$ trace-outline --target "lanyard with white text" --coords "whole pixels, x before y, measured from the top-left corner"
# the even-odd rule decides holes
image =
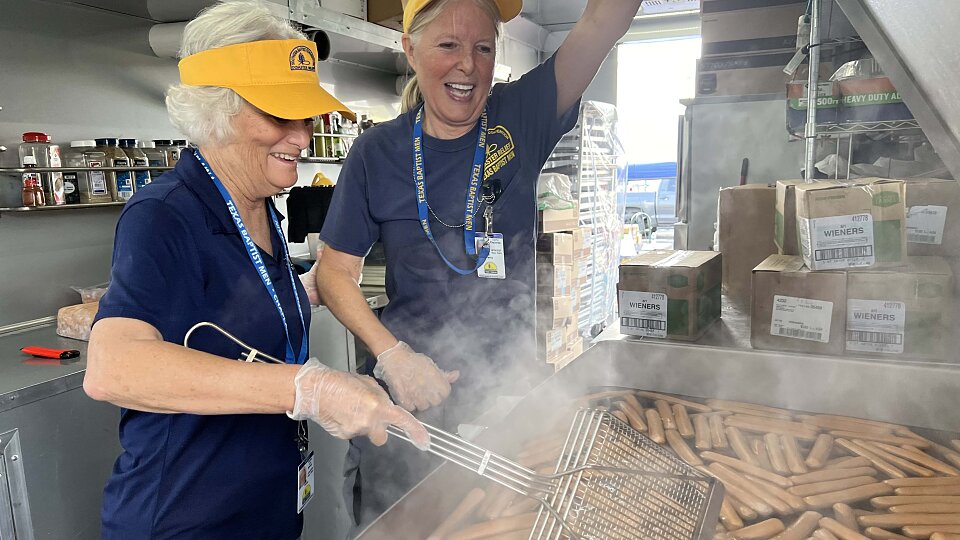
[[[414,177],[417,194],[418,213],[421,225],[426,235],[448,267],[462,275],[468,275],[473,273],[485,263],[490,251],[489,242],[485,240],[478,255],[474,230],[474,219],[480,196],[480,186],[486,152],[487,110],[483,112],[479,121],[479,132],[467,195],[464,216],[464,247],[468,255],[477,255],[476,264],[474,268],[465,270],[452,263],[444,256],[431,231],[425,183],[425,166],[423,148],[423,130],[422,126],[423,106],[417,112],[413,128],[413,143]]]
[[[291,263],[287,251],[286,242],[278,219],[271,205],[267,204],[268,209],[280,241],[282,253],[286,263],[303,332],[300,351],[298,355],[294,355],[290,334],[286,317],[278,296],[258,248],[246,228],[231,196],[217,176],[210,167],[199,151],[195,149],[194,154],[218,189],[241,236],[248,255],[272,300],[280,316],[286,335],[286,362],[292,364],[302,364],[306,361],[308,353],[307,331]]]

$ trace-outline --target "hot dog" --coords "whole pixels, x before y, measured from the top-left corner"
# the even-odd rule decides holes
[[[919,504],[960,504],[960,496],[889,496],[885,497],[879,497],[871,499],[871,505],[877,508],[883,509],[898,505]]]
[[[854,511],[849,505],[842,503],[833,504],[834,519],[845,526],[853,530],[858,530],[859,528]]]
[[[750,448],[743,433],[737,428],[733,427],[726,427],[725,431],[731,448],[740,460],[755,466],[760,466],[759,460]]]
[[[703,413],[707,413],[712,412],[712,408],[706,405],[682,399],[671,395],[648,391],[636,391],[635,394],[640,397],[654,400],[661,399],[673,404],[678,404],[695,411]]]
[[[711,434],[711,441],[713,448],[722,449],[727,448],[729,445],[724,429],[723,418],[717,415],[710,415],[709,422]]]
[[[832,518],[826,517],[820,519],[819,526],[831,532],[841,540],[869,540],[868,538],[858,532],[857,528],[852,529]]]
[[[887,511],[893,513],[951,513],[960,515],[960,504],[940,503],[921,503],[919,504],[906,504],[890,506]]]
[[[813,508],[826,508],[840,502],[850,504],[876,497],[891,494],[893,489],[888,485],[881,483],[874,483],[833,492],[804,497],[804,502]]]
[[[953,486],[960,485],[960,477],[939,477],[935,478],[907,478],[886,480],[885,483],[894,487],[917,487],[940,486]]]
[[[929,469],[923,467],[903,458],[888,452],[880,448],[873,442],[860,439],[855,439],[852,441],[858,444],[902,470],[907,471],[915,475],[923,477],[932,477],[936,474]]]
[[[758,540],[770,538],[784,531],[785,528],[781,520],[773,518],[728,533],[731,538],[738,540]]]
[[[788,478],[797,485],[836,480],[861,476],[873,476],[877,475],[877,471],[871,467],[860,467],[848,469],[827,469],[801,475],[795,475]]]
[[[789,492],[802,497],[834,492],[875,483],[876,479],[869,476],[859,476],[857,477],[799,485],[788,489]]]
[[[664,428],[668,430],[673,429],[677,429],[677,425],[673,415],[673,412],[668,402],[664,400],[655,400],[654,404],[662,420]]]
[[[659,413],[654,409],[647,409],[645,412],[645,416],[647,423],[648,431],[648,435],[650,439],[659,444],[664,444],[666,440],[664,432],[664,427]]]
[[[889,444],[896,445],[908,444],[916,447],[925,448],[930,447],[931,443],[925,440],[879,434],[863,433],[836,430],[829,433],[836,438],[857,439],[882,442]]]
[[[795,438],[790,435],[781,435],[781,444],[786,460],[787,467],[794,474],[806,474],[808,470],[801,455],[799,447]]]
[[[858,444],[846,439],[839,438],[835,440],[836,444],[853,453],[866,458],[871,461],[872,465],[879,470],[892,478],[904,478],[907,476],[902,471],[872,452]]]
[[[712,440],[708,418],[705,415],[701,414],[693,417],[695,432],[695,447],[700,450],[710,450],[712,447]]]
[[[688,439],[693,438],[695,434],[694,429],[687,411],[685,407],[675,403],[672,407],[678,431],[683,438]]]
[[[803,540],[809,536],[818,526],[819,520],[823,517],[820,513],[812,511],[806,511],[798,519],[781,533],[773,538],[773,540]]]
[[[887,528],[897,528],[912,525],[953,525],[960,526],[960,514],[906,513],[901,514],[881,514],[862,516],[857,519],[861,526],[873,526]]]
[[[868,527],[864,529],[864,535],[874,540],[911,540],[907,537],[878,527]]]
[[[854,457],[843,457],[829,460],[824,467],[830,469],[871,467],[872,463],[867,459],[861,456],[856,456]]]
[[[687,463],[693,466],[703,465],[701,458],[694,453],[683,439],[677,430],[665,430],[665,437],[667,442],[677,455]]]
[[[909,537],[917,539],[931,538],[933,534],[941,533],[948,534],[960,534],[960,525],[945,525],[923,526],[912,525],[903,527],[903,533]]]
[[[739,471],[743,473],[748,474],[772,483],[783,488],[787,488],[792,486],[793,482],[787,478],[765,470],[759,467],[751,465],[738,459],[713,452],[708,451],[701,453],[701,458],[706,460],[723,464]]]
[[[786,463],[786,458],[782,449],[780,437],[774,433],[769,433],[764,436],[764,441],[769,459],[773,467],[775,472],[786,475],[791,473]]]
[[[816,469],[822,468],[826,463],[828,457],[832,451],[833,447],[833,437],[827,434],[820,434],[815,441],[813,446],[807,456],[805,462],[808,467]]]

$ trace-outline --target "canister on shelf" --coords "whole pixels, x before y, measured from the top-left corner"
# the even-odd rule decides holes
[[[133,173],[128,171],[112,171],[107,173],[108,186],[113,202],[125,202],[131,198],[134,192]],[[96,138],[97,149],[105,153],[105,166],[110,167],[130,167],[130,160],[119,147],[119,142],[117,138]]]
[[[50,143],[51,139],[50,135],[42,132],[25,132],[22,137],[23,142],[20,144],[19,151],[21,164],[26,165],[24,160],[26,156],[32,156],[36,161],[35,165],[41,168],[60,167],[61,163],[59,146]],[[45,200],[50,205],[65,205],[62,172],[46,172],[40,173],[41,186],[45,193]]]
[[[137,167],[149,167],[149,162],[145,153],[138,148],[138,143],[137,139],[128,138],[120,139],[120,147],[129,159],[132,166]],[[152,181],[150,171],[134,171],[134,191],[138,191],[147,185]]]
[[[140,141],[138,145],[141,150],[147,158],[149,167],[167,167],[167,153],[161,149],[158,149],[154,141]],[[163,170],[151,170],[151,179],[154,180],[162,174],[163,174]]]
[[[23,173],[22,202],[24,207],[38,207],[45,206],[45,200],[43,191],[40,186],[40,175],[36,172],[29,171]],[[34,156],[29,154],[23,157],[23,165],[27,170],[37,168],[37,161]]]
[[[107,179],[105,172],[92,170],[75,172],[79,197],[78,202],[85,204],[108,202],[112,201]],[[83,167],[98,168],[103,167],[106,159],[105,154],[97,149],[95,141],[91,140],[77,140],[70,143],[71,150],[66,153],[64,158],[66,167]]]

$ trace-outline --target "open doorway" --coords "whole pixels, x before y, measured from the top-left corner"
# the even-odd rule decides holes
[[[618,52],[617,100],[619,121],[618,134],[623,144],[628,165],[624,221],[625,225],[620,255],[629,256],[649,249],[672,249],[676,207],[678,119],[685,109],[679,100],[694,97],[696,62],[700,55],[701,41],[698,35],[688,37],[631,42],[620,45]]]

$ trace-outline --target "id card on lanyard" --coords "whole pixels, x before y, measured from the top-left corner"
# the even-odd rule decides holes
[[[479,271],[490,254],[491,230],[486,230],[482,235],[482,241],[476,241],[480,233],[475,233],[475,219],[480,200],[480,190],[486,154],[487,110],[483,112],[478,123],[478,140],[476,145],[469,186],[467,191],[464,215],[464,248],[468,256],[477,256],[474,268],[462,269],[446,258],[433,235],[429,221],[429,207],[427,201],[425,164],[423,146],[423,105],[416,113],[413,128],[413,171],[417,197],[418,215],[422,229],[448,267],[461,275],[468,275]]]
[[[248,255],[276,309],[280,317],[286,336],[286,346],[285,361],[289,364],[302,364],[306,361],[308,353],[308,334],[292,267],[287,250],[286,242],[278,219],[271,205],[267,205],[274,227],[280,240],[281,248],[291,282],[301,325],[303,331],[299,353],[295,354],[285,313],[259,250],[248,231],[231,196],[222,183],[198,150],[194,148],[194,154],[219,191],[240,234]]]

